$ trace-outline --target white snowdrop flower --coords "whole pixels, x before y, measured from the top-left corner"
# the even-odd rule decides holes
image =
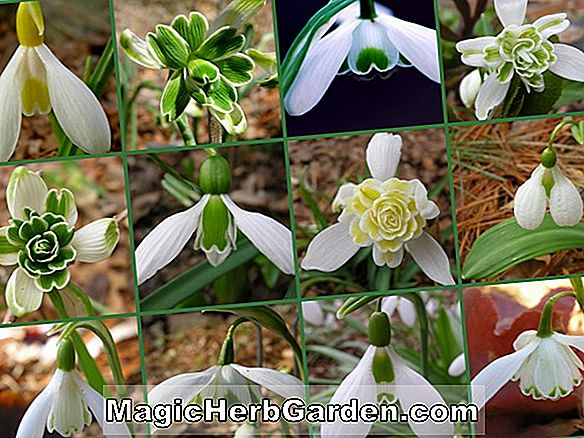
[[[486,36],[460,41],[456,47],[461,54],[462,62],[467,65],[484,69],[487,74],[478,94],[475,105],[476,117],[480,120],[486,120],[491,114],[493,109],[503,102],[507,94],[512,79],[516,76],[520,78],[527,91],[541,92],[545,89],[544,74],[548,71],[566,79],[584,82],[584,53],[575,47],[560,43],[555,43],[553,37],[565,31],[571,25],[565,13],[559,13],[543,16],[531,24],[524,24],[528,0],[494,0],[495,10],[504,28],[498,36]]]
[[[540,337],[535,330],[529,330],[520,334],[513,344],[515,352],[497,359],[489,364],[475,376],[471,383],[474,393],[477,386],[485,386],[485,404],[506,384],[510,381],[519,381],[520,390],[525,396],[529,396],[536,400],[555,400],[569,395],[581,384],[584,365],[573,349],[584,351],[584,336],[575,336],[565,335],[554,332],[549,336]]]
[[[459,87],[459,94],[462,101],[466,108],[473,108],[477,97],[483,82],[481,73],[479,69],[475,69],[470,73],[465,76],[462,80]]]
[[[0,76],[0,161],[7,161],[14,153],[20,132],[22,114],[29,116],[48,113],[52,110],[66,135],[75,144],[88,153],[94,154],[108,152],[111,146],[111,135],[107,117],[99,101],[87,85],[64,66],[44,43],[44,25],[40,3],[36,1],[19,4],[16,20],[17,32],[20,44]]]
[[[405,364],[394,351],[391,347],[377,347],[370,345],[356,367],[342,382],[331,399],[330,404],[342,404],[349,403],[351,399],[358,399],[361,405],[367,403],[378,404],[382,402],[389,402],[398,403],[403,412],[407,412],[412,405],[420,403],[429,406],[446,403],[439,392],[422,376]],[[332,423],[324,423],[321,427],[321,437],[330,438],[343,436],[360,437],[367,437],[372,427],[372,423],[359,422],[353,423],[347,423],[339,420]],[[454,428],[451,422],[435,423],[429,420],[425,422],[408,422],[415,434],[422,437],[434,435],[453,436]]]
[[[406,298],[396,295],[387,297],[382,299],[382,310],[390,316],[397,312],[402,322],[411,327],[415,325],[417,318],[416,307],[411,301]]]
[[[440,74],[436,31],[395,17],[385,8],[376,7],[377,11],[372,19],[362,18],[357,4],[353,4],[336,15],[316,32],[304,59],[285,97],[285,107],[290,115],[303,115],[316,106],[330,86],[336,75],[348,72],[358,75],[366,75],[373,71],[386,72],[398,66],[413,66],[434,82],[440,82]],[[328,32],[335,24],[339,25],[333,31]],[[406,59],[407,63],[400,61],[400,55]]]
[[[406,181],[395,177],[401,154],[402,140],[400,136],[389,134],[375,134],[369,144],[366,153],[367,164],[372,176],[359,184],[346,184],[340,187],[332,207],[343,210],[337,222],[319,233],[310,243],[302,263],[302,269],[331,272],[339,268],[358,252],[359,248],[373,246],[373,258],[377,266],[387,266],[393,269],[401,264],[405,249],[409,252],[425,274],[433,280],[442,285],[454,284],[448,257],[441,246],[425,229],[428,221],[437,217],[440,213],[437,205],[428,199],[427,190],[419,180]]]
[[[514,214],[518,224],[523,228],[530,230],[538,229],[544,218],[548,204],[551,216],[555,223],[559,226],[574,226],[582,220],[583,214],[583,202],[579,191],[569,179],[563,175],[558,165],[554,164],[550,169],[540,164],[534,171],[531,176],[516,192],[514,202]]]
[[[181,251],[195,233],[194,246],[196,250],[201,249],[211,265],[217,266],[224,262],[231,252],[237,249],[236,243],[238,230],[242,232],[256,248],[284,273],[291,274],[295,272],[294,268],[291,231],[272,218],[259,213],[246,211],[236,205],[228,194],[231,188],[231,178],[229,165],[223,157],[215,155],[207,158],[200,167],[199,184],[205,194],[193,207],[168,217],[153,229],[142,241],[136,251],[136,259],[138,283],[142,284],[177,257]]]
[[[325,316],[324,312],[321,307],[320,303],[317,301],[311,301],[309,302],[302,302],[302,309],[303,319],[307,322],[313,325],[320,326],[325,323]]]
[[[465,357],[464,353],[459,354],[450,364],[448,368],[448,372],[450,376],[457,377],[462,376],[466,371],[466,366]]]

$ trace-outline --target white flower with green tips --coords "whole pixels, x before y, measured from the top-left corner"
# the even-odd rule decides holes
[[[102,261],[110,257],[119,240],[119,229],[115,219],[101,219],[75,230],[78,214],[73,194],[67,189],[49,189],[39,174],[31,171],[24,167],[19,167],[13,171],[6,193],[8,207],[11,217],[8,226],[0,228],[0,264],[6,266],[17,265],[6,285],[6,303],[14,315],[22,316],[40,308],[44,293],[65,288],[70,280],[69,267],[76,261],[94,263]]]
[[[272,218],[259,213],[246,211],[236,205],[228,194],[231,188],[231,177],[229,165],[223,157],[215,155],[207,158],[201,166],[199,174],[199,184],[204,194],[193,207],[168,217],[153,229],[142,241],[136,251],[136,259],[138,283],[142,284],[177,257],[187,243],[195,235],[194,248],[204,252],[209,263],[213,266],[217,266],[224,262],[231,253],[237,249],[237,238],[238,230],[244,234],[254,246],[285,274],[294,274],[292,239],[291,231]]]
[[[120,38],[120,43],[127,56],[135,62],[145,67],[153,69],[169,69],[170,73],[160,103],[161,114],[170,121],[174,121],[183,114],[192,99],[201,107],[206,107],[230,134],[240,134],[246,130],[247,124],[244,112],[238,102],[239,97],[237,89],[251,82],[253,78],[254,62],[249,56],[242,52],[246,41],[246,37],[234,27],[224,26],[211,32],[206,17],[198,12],[191,12],[188,17],[184,15],[177,16],[170,25],[158,25],[155,32],[148,33],[146,40],[142,40],[128,29],[124,30]]]
[[[518,224],[523,228],[529,230],[537,229],[543,223],[548,204],[552,219],[560,227],[573,226],[581,222],[584,210],[581,194],[575,186],[561,171],[558,165],[554,161],[552,167],[545,167],[542,163],[534,170],[530,178],[516,191],[514,202],[514,215]]]
[[[318,104],[330,86],[336,75],[350,72],[357,75],[366,75],[374,71],[382,73],[387,72],[399,66],[413,66],[434,82],[440,83],[440,74],[436,31],[395,17],[387,10],[378,6],[376,11],[371,11],[372,18],[363,18],[357,3],[353,4],[335,15],[323,26],[316,33],[298,71],[285,96],[285,106],[288,113],[295,116],[305,114]],[[334,25],[338,25],[335,29],[329,32]]]
[[[64,66],[44,43],[44,24],[40,2],[32,1],[19,4],[16,19],[17,34],[20,44],[0,76],[0,153],[0,161],[7,161],[14,153],[20,132],[22,115],[29,116],[48,113],[52,110],[65,134],[76,145],[86,152],[94,154],[108,152],[111,146],[111,136],[108,119],[97,98],[87,85]]]
[[[518,336],[513,345],[515,352],[501,357],[490,363],[473,378],[471,384],[476,394],[478,387],[485,387],[484,405],[502,388],[510,381],[519,381],[520,390],[525,396],[529,396],[536,400],[556,400],[569,395],[581,384],[584,365],[574,350],[584,352],[584,336],[574,336],[561,334],[554,332],[547,336],[539,336],[535,330],[530,330],[522,333]]]
[[[425,230],[429,221],[439,216],[439,208],[433,201],[429,200],[427,190],[419,180],[406,181],[395,177],[401,154],[402,140],[400,136],[389,134],[375,134],[369,144],[366,153],[367,163],[371,176],[357,185],[351,183],[341,186],[333,203],[333,210],[343,210],[337,221],[338,222],[319,233],[310,243],[301,265],[303,269],[331,272],[339,268],[358,252],[360,248],[372,247],[373,259],[377,266],[395,268],[401,264],[405,251],[409,252],[425,274],[437,283],[444,285],[454,284],[448,257],[441,245]]]
[[[565,79],[584,82],[584,53],[576,48],[565,44],[553,42],[555,37],[566,30],[570,24],[565,13],[558,13],[544,16],[538,19],[532,24],[525,24],[526,13],[528,0],[494,0],[495,10],[504,28],[497,36],[485,36],[458,42],[456,48],[461,54],[462,62],[467,65],[485,70],[486,75],[475,102],[476,117],[481,121],[489,118],[494,108],[501,104],[507,95],[512,79],[518,76],[527,91],[543,92],[545,88],[544,74],[549,71]]]

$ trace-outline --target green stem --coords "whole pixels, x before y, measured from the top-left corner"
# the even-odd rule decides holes
[[[71,293],[77,297],[83,306],[88,316],[96,316],[96,312],[87,294],[77,285],[72,282],[68,283],[67,288]]]
[[[580,308],[580,310],[584,312],[584,285],[583,281],[581,277],[576,277],[578,278],[570,278],[570,281],[574,291],[576,295],[576,298]]]
[[[546,147],[553,150],[553,144],[557,136],[561,130],[562,129],[566,126],[570,125],[571,126],[576,124],[577,123],[572,120],[568,119],[563,121],[557,125],[556,126],[550,135],[550,137]]]
[[[185,146],[196,146],[196,141],[194,135],[188,121],[188,117],[184,114],[178,118],[175,122],[180,133],[183,139]]]
[[[381,297],[377,299],[376,306],[376,310],[377,312],[381,312],[382,310],[382,305],[383,297]]]
[[[537,332],[537,336],[541,338],[545,338],[551,336],[553,333],[553,307],[556,302],[560,299],[566,297],[572,297],[577,299],[576,293],[570,292],[562,292],[555,295],[549,299],[545,305],[541,315],[539,323]]]
[[[248,320],[244,318],[237,318],[228,328],[225,339],[223,343],[218,362],[218,366],[228,365],[234,362],[235,357],[233,339],[234,333],[236,328],[243,323],[248,322]]]
[[[429,370],[429,354],[428,341],[429,331],[428,318],[425,304],[421,297],[416,293],[402,295],[411,301],[415,306],[419,325],[420,333],[421,365],[422,373],[427,379]]]
[[[366,20],[368,19],[371,20],[375,19],[377,16],[375,9],[374,1],[372,0],[360,0],[360,18]]]

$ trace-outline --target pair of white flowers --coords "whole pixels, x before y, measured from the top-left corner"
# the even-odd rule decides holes
[[[16,17],[17,33],[20,44],[0,76],[0,153],[0,161],[7,161],[14,153],[20,132],[22,115],[28,116],[47,114],[52,111],[64,132],[71,141],[86,152],[94,154],[108,152],[111,146],[111,135],[107,117],[97,98],[87,85],[64,66],[44,43],[44,23],[40,3],[35,1],[21,3],[18,8]]]
[[[361,17],[359,5],[355,2],[335,15],[324,25],[316,31],[303,61],[285,97],[285,106],[288,113],[295,116],[305,114],[317,105],[327,91],[335,77],[350,72],[357,75],[366,75],[374,71],[383,73],[399,67],[413,66],[434,82],[440,83],[440,72],[438,56],[437,35],[435,30],[394,17],[388,9],[375,3],[376,16],[370,19]],[[333,26],[338,26],[330,31]]]
[[[484,120],[492,116],[493,110],[503,102],[508,93],[512,80],[517,76],[528,92],[543,92],[545,88],[544,73],[549,72],[566,79],[584,82],[584,53],[577,48],[554,41],[557,35],[567,30],[570,24],[565,13],[558,13],[544,16],[538,19],[532,24],[525,23],[528,0],[494,0],[495,10],[504,28],[497,36],[487,36],[461,41],[456,45],[464,64],[480,69],[474,71],[461,82],[460,94],[463,101],[467,107],[475,106],[476,116],[479,120]]]

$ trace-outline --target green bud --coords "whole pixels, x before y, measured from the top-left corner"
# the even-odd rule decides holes
[[[391,328],[388,315],[384,312],[374,312],[370,318],[368,327],[369,339],[370,344],[376,347],[385,347],[390,345],[391,337]]]
[[[392,383],[395,379],[395,374],[392,361],[387,352],[385,348],[377,348],[373,358],[372,371],[374,379],[377,384],[386,383]]]
[[[548,169],[552,168],[556,165],[557,161],[557,156],[554,150],[550,148],[546,148],[542,154],[540,160],[542,165]]]
[[[215,155],[207,158],[202,164],[200,168],[199,180],[199,184],[203,192],[207,194],[224,194],[230,191],[231,187],[231,169],[226,159],[219,155]]]
[[[59,342],[57,354],[57,365],[58,369],[68,372],[72,371],[75,367],[75,363],[76,357],[75,350],[72,342],[68,339],[61,339]]]

